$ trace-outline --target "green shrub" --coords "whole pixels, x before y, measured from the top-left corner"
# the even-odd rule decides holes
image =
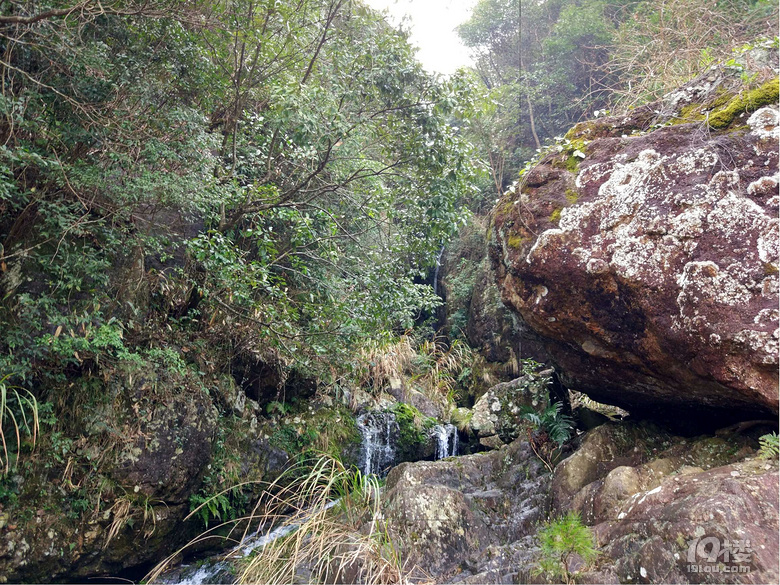
[[[569,512],[564,516],[548,523],[539,531],[538,536],[541,551],[537,573],[546,573],[553,578],[559,578],[567,584],[574,582],[573,575],[569,570],[569,564],[574,559],[575,555],[581,557],[586,566],[594,561],[598,553],[595,547],[595,540],[590,528],[582,524],[580,516],[577,512]]]

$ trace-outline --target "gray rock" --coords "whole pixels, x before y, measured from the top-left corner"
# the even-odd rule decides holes
[[[547,493],[549,475],[525,442],[519,440],[494,451],[433,462],[404,463],[391,470],[387,478],[384,508],[393,539],[410,563],[415,563],[425,572],[444,581],[464,573],[458,568],[467,558],[480,559],[482,554],[489,556],[488,547],[500,547],[523,540],[534,531],[538,522],[545,518],[549,508]],[[513,572],[497,565],[493,570],[503,575]],[[516,545],[516,549],[532,550],[532,544]],[[503,550],[507,558],[513,557],[509,549]],[[472,572],[477,576],[482,569]]]
[[[473,414],[469,422],[470,431],[480,439],[488,437],[498,436],[502,442],[509,443],[520,435],[523,423],[521,417],[523,407],[530,407],[536,410],[543,410],[548,404],[549,399],[547,390],[549,379],[545,376],[525,375],[508,382],[499,383],[488,390],[475,404],[473,408]]]

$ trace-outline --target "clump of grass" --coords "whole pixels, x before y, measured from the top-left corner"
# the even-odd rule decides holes
[[[473,410],[465,408],[457,408],[451,413],[450,418],[451,422],[457,427],[459,431],[464,432],[468,431],[471,420],[473,416]]]
[[[416,340],[412,334],[408,332],[393,343],[373,344],[362,349],[359,353],[358,362],[363,365],[357,370],[355,381],[358,385],[378,390],[389,385],[392,379],[403,380],[430,398],[445,398],[450,402],[454,402],[459,388],[466,383],[472,372],[472,367],[475,357],[472,349],[460,340],[454,340],[450,343],[445,343],[443,339],[435,337],[431,339]]]
[[[419,374],[414,378],[421,387],[423,392],[429,396],[438,395],[447,397],[449,401],[453,401],[457,392],[458,384],[468,377],[471,373],[471,365],[474,360],[474,351],[465,343],[456,339],[446,346],[438,337],[422,342],[418,350],[417,364],[419,369]]]
[[[2,447],[2,454],[0,458],[0,475],[6,475],[11,469],[10,462],[12,455],[9,451],[9,440],[15,440],[17,462],[21,454],[22,434],[27,434],[31,439],[33,449],[34,448],[39,430],[38,404],[34,395],[27,389],[9,384],[10,374],[0,378],[0,443]],[[10,437],[6,437],[8,433],[12,433]]]
[[[378,389],[389,382],[391,378],[402,378],[406,372],[410,371],[414,359],[417,353],[414,346],[414,339],[409,335],[402,335],[398,340],[389,343],[373,342],[362,348],[358,353],[358,362],[362,365],[357,372],[356,381],[358,385]]]
[[[262,523],[291,528],[290,533],[269,543],[246,561],[238,578],[239,583],[263,583],[274,584],[293,583],[303,575],[310,582],[358,582],[370,584],[403,582],[403,564],[389,538],[379,510],[380,483],[376,477],[345,468],[337,458],[322,455],[314,464],[308,474],[295,480],[267,500],[263,513],[258,517]]]
[[[238,560],[238,583],[285,584],[303,582],[359,582],[371,585],[403,582],[405,573],[401,558],[391,541],[380,511],[380,480],[375,476],[348,469],[333,455],[323,454],[314,460],[306,461],[290,468],[266,488],[250,515],[211,528],[160,563],[144,579],[152,584],[187,547],[214,538],[244,546],[251,535],[250,527],[274,528],[281,536],[254,550],[247,558]],[[239,545],[226,555],[228,559],[238,554]],[[196,507],[188,518],[200,512]],[[227,537],[217,534],[227,530]]]

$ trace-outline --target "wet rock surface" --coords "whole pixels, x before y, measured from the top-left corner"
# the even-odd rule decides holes
[[[542,337],[567,386],[583,391],[597,400],[671,420],[696,420],[716,425],[725,421],[770,416],[777,412],[778,294],[778,117],[776,79],[761,86],[763,93],[724,126],[709,127],[705,119],[688,122],[682,112],[707,104],[718,113],[714,95],[739,94],[738,82],[721,73],[718,82],[693,82],[665,100],[624,118],[608,118],[576,126],[563,144],[523,177],[519,190],[508,194],[495,209],[490,252],[503,300],[525,324]]]
[[[532,540],[527,538],[546,515],[549,508],[547,490],[550,476],[525,442],[518,440],[495,451],[433,462],[404,463],[393,469],[387,477],[385,504],[385,514],[396,542],[410,562],[442,582],[491,582],[496,575],[514,579],[519,568],[510,561],[524,555],[530,557],[534,547]],[[498,562],[488,563],[487,558],[504,558],[508,564]]]

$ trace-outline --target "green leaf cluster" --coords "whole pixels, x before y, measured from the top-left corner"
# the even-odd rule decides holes
[[[776,460],[780,455],[780,440],[777,433],[773,432],[762,436],[759,439],[760,447],[758,453],[758,457],[762,459],[772,459]]]
[[[543,431],[554,442],[560,447],[571,438],[574,428],[574,422],[572,418],[561,411],[562,407],[562,403],[558,402],[553,402],[543,410],[539,412],[534,411],[532,407],[526,407],[525,412],[521,415],[521,419],[528,421],[533,426],[535,430]]]
[[[594,537],[590,529],[582,523],[579,513],[575,512],[568,512],[567,514],[548,523],[540,529],[537,535],[540,547],[540,552],[538,573],[546,573],[554,579],[560,579],[566,583],[574,583],[573,575],[569,568],[576,555],[587,565],[593,562],[598,554]]]

